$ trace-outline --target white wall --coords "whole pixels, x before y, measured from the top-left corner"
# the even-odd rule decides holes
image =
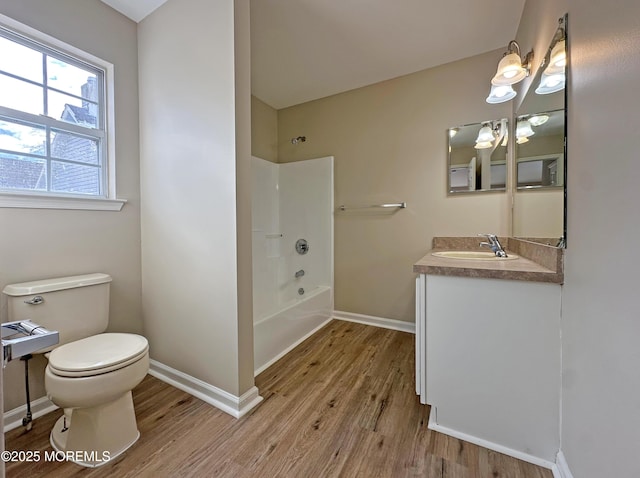
[[[237,214],[247,198],[237,198],[236,167],[245,176],[245,157],[237,162],[236,134],[245,133],[236,130],[236,121],[243,127],[236,114],[236,71],[245,67],[235,64],[234,2],[230,0],[211,2],[203,0],[170,0],[138,25],[141,131],[142,265],[144,330],[150,341],[151,358],[237,396],[253,385],[252,337],[239,314],[238,297],[245,293],[238,288]],[[241,83],[246,95],[246,104],[242,108],[249,110],[250,95],[245,81]],[[248,28],[248,9],[241,12],[243,28]]]
[[[562,448],[575,478],[640,476],[640,461],[636,458],[640,445],[640,296],[638,292],[638,272],[640,268],[640,215],[638,193],[640,174],[638,147],[640,64],[640,3],[635,0],[621,0],[611,3],[586,0],[569,0],[570,77],[568,112],[568,247],[566,253],[563,305],[563,378]]]
[[[0,209],[0,289],[9,283],[60,276],[97,272],[109,273],[112,277],[109,331],[141,333],[140,226],[137,51],[136,24],[97,0],[60,0],[53,2],[46,0],[0,0],[0,13],[114,64],[115,76],[115,116],[117,196],[128,201],[120,212],[27,209]],[[25,404],[23,364],[15,361],[5,369],[5,406],[7,410]],[[34,400],[44,395],[43,369],[47,362],[41,356],[32,359],[31,376],[31,396]],[[6,321],[6,297],[0,297],[0,320]]]

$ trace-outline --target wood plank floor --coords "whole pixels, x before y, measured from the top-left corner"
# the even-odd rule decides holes
[[[264,401],[244,418],[237,420],[198,399],[149,376],[133,391],[141,438],[137,444],[112,463],[91,470],[68,462],[7,463],[7,477],[222,477],[298,478],[339,477],[520,478],[553,478],[550,471],[427,429],[429,407],[420,405],[415,393],[413,336],[410,334],[335,320],[257,377],[256,382]],[[49,431],[62,412],[57,411],[35,420],[32,431],[26,433],[20,428],[6,434],[6,450],[51,450],[48,440]]]

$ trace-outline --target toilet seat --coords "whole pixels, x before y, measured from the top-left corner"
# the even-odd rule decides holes
[[[87,377],[106,373],[121,369],[138,361],[148,353],[148,341],[140,335],[124,333],[103,333],[65,344],[53,350],[49,356],[49,369],[55,375],[66,377]]]

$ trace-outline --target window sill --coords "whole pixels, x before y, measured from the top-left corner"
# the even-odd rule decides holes
[[[117,211],[120,211],[127,201],[122,199],[110,199],[100,198],[35,195],[0,193],[0,208],[52,209],[73,210]]]

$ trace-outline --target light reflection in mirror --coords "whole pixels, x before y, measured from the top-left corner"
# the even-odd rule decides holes
[[[508,133],[508,120],[504,118],[495,120],[448,128],[449,149],[448,162],[448,194],[506,190],[507,166],[506,160]]]

